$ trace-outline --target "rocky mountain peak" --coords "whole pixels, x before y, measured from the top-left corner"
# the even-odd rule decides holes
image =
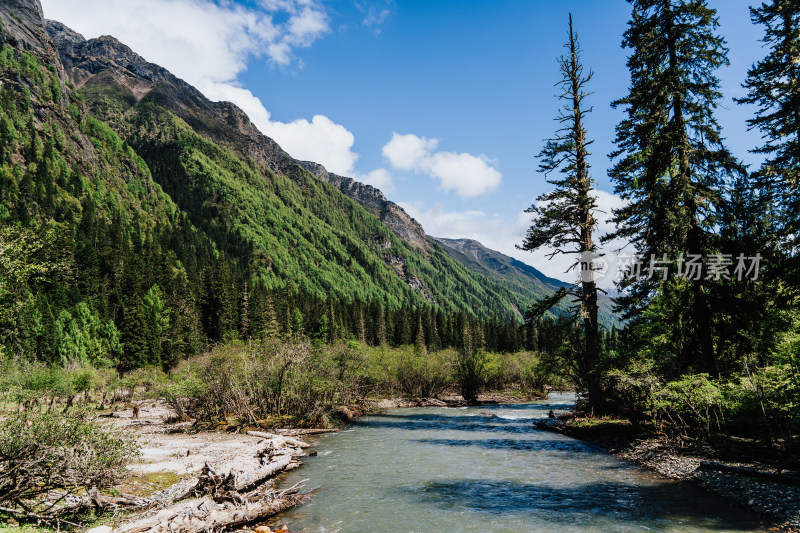
[[[47,31],[53,41],[68,43],[73,43],[75,44],[84,42],[86,40],[83,35],[73,30],[60,22],[52,20],[46,20],[45,22]]]

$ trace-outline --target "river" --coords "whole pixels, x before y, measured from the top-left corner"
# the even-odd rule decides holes
[[[666,480],[606,453],[603,449],[571,438],[535,429],[531,422],[547,416],[549,409],[568,409],[574,398],[565,394],[529,404],[480,406],[472,408],[420,408],[391,410],[386,414],[363,417],[344,431],[318,439],[314,446],[319,456],[304,458],[304,466],[288,475],[286,486],[307,478],[306,490],[314,490],[307,502],[270,522],[288,525],[290,532],[403,532],[487,532],[496,533],[596,531],[608,532],[649,531],[757,531],[761,526],[756,518],[690,485]]]

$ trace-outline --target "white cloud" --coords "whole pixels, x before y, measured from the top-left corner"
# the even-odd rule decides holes
[[[377,36],[381,34],[381,26],[393,12],[395,8],[394,1],[390,0],[376,1],[378,0],[370,0],[366,2],[355,1],[355,5],[361,12],[365,14],[362,24],[367,27]]]
[[[316,0],[262,0],[257,7],[246,8],[227,2],[218,3],[211,0],[42,0],[45,16],[64,23],[88,38],[107,34],[115,37],[149,61],[161,65],[196,87],[210,99],[231,101],[243,109],[262,132],[274,139],[293,157],[318,162],[336,174],[351,174],[358,155],[352,150],[355,136],[345,128],[322,115],[314,115],[310,121],[303,118],[286,123],[272,120],[269,112],[260,100],[235,80],[245,69],[250,58],[267,56],[274,65],[288,65],[293,62],[295,49],[309,46],[329,31],[327,14]]]
[[[553,250],[544,248],[534,252],[528,252],[517,249],[516,245],[522,244],[525,235],[532,222],[531,215],[520,209],[516,214],[506,215],[494,213],[490,214],[479,210],[457,211],[447,211],[443,205],[439,203],[427,209],[424,203],[400,203],[409,214],[420,222],[427,233],[434,236],[448,238],[470,238],[478,241],[487,247],[529,264],[548,276],[570,282],[575,281],[578,273],[574,270],[567,271],[575,261],[574,256],[559,254],[548,260],[548,255]],[[624,205],[622,200],[614,194],[598,189],[598,209],[607,213],[596,213],[599,220],[598,237],[611,231],[614,226],[606,221],[611,215],[611,209]],[[599,286],[607,290],[613,286],[613,273],[616,267],[613,252],[624,243],[616,241],[603,247],[612,275],[600,281]]]
[[[392,138],[383,148],[382,153],[394,169],[424,173],[440,181],[439,189],[446,191],[454,191],[461,197],[476,197],[496,189],[502,178],[501,173],[490,165],[489,159],[482,154],[477,156],[466,153],[458,153],[446,151],[435,151],[438,145],[438,139],[429,139],[411,134],[403,135],[394,132]]]
[[[364,183],[379,189],[385,193],[390,193],[395,191],[393,177],[390,172],[382,168],[371,170],[368,174],[356,174],[355,178]]]
[[[393,132],[392,139],[382,148],[382,152],[392,166],[397,169],[406,171],[415,170],[421,167],[426,159],[430,157],[431,151],[435,149],[438,144],[438,140],[422,138],[412,134],[402,135]]]
[[[294,157],[303,160],[311,160],[322,164],[331,172],[342,175],[352,174],[354,165],[359,156],[351,150],[355,140],[354,135],[343,126],[335,123],[325,116],[321,115],[315,115],[310,122],[304,119],[299,119],[289,123],[271,122],[261,125],[257,124],[266,134],[274,139],[289,153]]]

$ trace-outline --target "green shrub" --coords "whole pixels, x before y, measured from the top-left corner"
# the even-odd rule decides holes
[[[512,353],[486,353],[484,386],[488,389],[495,390],[519,390],[526,393],[542,393],[547,385],[558,385],[563,383],[563,379],[554,374],[542,360],[537,352],[529,351]]]
[[[437,397],[451,383],[453,350],[446,350],[428,353],[424,353],[411,347],[395,348],[395,361],[394,376],[397,389],[402,393],[409,396],[422,398]]]
[[[257,423],[269,418],[289,417],[298,422],[321,423],[333,408],[359,400],[369,388],[369,379],[361,346],[353,343],[333,346],[315,346],[303,339],[284,343],[269,339],[248,344],[235,342],[217,347],[209,353],[190,359],[179,364],[166,381],[160,384],[157,393],[164,397],[180,417],[187,415],[206,421],[235,419],[245,423]]]
[[[712,432],[712,423],[716,430],[721,430],[722,408],[722,394],[718,383],[711,380],[707,374],[698,374],[694,375],[685,375],[681,379],[670,382],[656,392],[655,397],[654,407],[659,417],[668,420],[672,426],[688,432],[698,433],[708,437]]]
[[[29,509],[37,507],[36,498],[53,490],[60,490],[74,493],[93,487],[102,488],[109,487],[123,475],[125,465],[138,454],[138,449],[133,439],[103,426],[90,416],[86,410],[73,408],[64,412],[60,411],[42,412],[35,410],[13,412],[0,423],[0,505],[15,505]]]
[[[468,404],[473,405],[477,403],[478,395],[485,385],[487,357],[487,354],[481,350],[476,350],[472,348],[468,344],[456,353],[455,351],[455,376],[462,396]]]

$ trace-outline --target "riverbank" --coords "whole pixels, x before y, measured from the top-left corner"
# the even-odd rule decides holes
[[[108,424],[135,436],[140,448],[140,455],[126,467],[128,475],[108,493],[89,495],[94,512],[103,511],[90,533],[157,533],[171,531],[195,532],[217,530],[233,531],[269,517],[301,502],[300,486],[277,489],[278,476],[300,466],[300,459],[310,445],[300,439],[296,430],[279,431],[286,434],[253,430],[235,431],[195,431],[192,421],[174,423],[175,415],[161,400],[139,402],[136,411],[129,409],[114,412],[108,419]]]
[[[253,527],[254,519],[263,520],[302,501],[294,486],[289,492],[279,490],[280,484],[287,485],[282,474],[298,467],[308,445],[298,439],[310,433],[329,431],[309,429],[270,429],[268,434],[242,426],[199,432],[192,422],[169,423],[176,417],[162,401],[150,401],[139,404],[137,418],[131,409],[115,412],[108,423],[136,434],[142,449],[142,455],[128,467],[130,477],[116,489],[118,493],[139,498],[138,503],[149,502],[142,509],[117,515],[98,529],[94,533],[167,530],[157,525],[164,520],[184,520],[186,516],[192,517],[194,530],[203,530],[198,521],[207,517],[209,506],[217,506],[216,511],[226,511],[227,530],[267,532],[266,526]],[[613,453],[670,478],[693,481],[713,492],[781,523],[784,531],[796,531],[796,502],[800,500],[797,491],[790,494],[775,488],[775,483],[747,479],[701,468],[702,457],[678,454],[668,445],[638,438],[622,425],[611,431],[596,424],[591,425],[547,419],[547,429],[601,445]],[[353,419],[372,412],[409,407],[464,407],[464,401],[454,393],[435,399],[417,399],[397,398],[372,401],[350,411]],[[260,488],[245,497],[268,503],[258,515],[247,513],[236,514],[236,496],[220,490],[226,478],[235,480],[252,471],[260,472],[249,482],[238,484],[239,489]],[[513,394],[489,393],[480,396],[481,405],[525,403],[539,398],[528,398]],[[484,417],[489,425],[498,423],[494,412],[483,412],[473,421],[478,422]],[[175,497],[193,491],[197,487],[201,488],[189,500]],[[272,530],[282,531],[279,520]],[[550,404],[541,404],[545,414]],[[565,412],[566,403],[556,414]]]
[[[690,482],[741,507],[775,522],[775,530],[794,532],[800,532],[800,478],[770,465],[757,462],[737,462],[721,456],[712,449],[698,442],[680,439],[671,439],[664,435],[645,433],[623,420],[577,418],[571,414],[564,417],[547,419],[536,424],[538,428],[562,434],[598,445],[615,455],[668,478]]]

